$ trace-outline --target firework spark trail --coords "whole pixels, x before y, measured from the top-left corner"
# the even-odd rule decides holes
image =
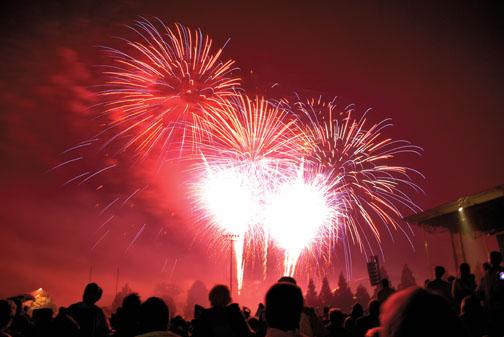
[[[107,230],[95,243],[92,247],[91,250],[94,250],[105,238],[108,234],[109,234],[110,230]]]
[[[105,207],[99,212],[99,215],[101,215],[108,211],[120,198],[121,197],[117,197],[112,201]]]
[[[131,241],[127,248],[126,248],[125,252],[126,254],[129,250],[134,244],[138,239],[144,230],[146,226],[146,224],[143,224],[141,228],[138,231]]]
[[[199,29],[193,30],[180,24],[168,27],[158,18],[154,23],[142,18],[129,28],[138,36],[136,40],[121,39],[126,45],[123,51],[107,47],[103,49],[112,57],[113,65],[107,66],[104,74],[109,78],[105,88],[100,94],[105,100],[103,113],[111,118],[108,129],[115,131],[115,135],[104,144],[105,147],[118,138],[127,137],[123,150],[134,146],[134,151],[142,157],[148,155],[161,143],[164,152],[175,129],[182,129],[184,133],[190,131],[199,131],[199,128],[193,129],[194,119],[201,114],[202,108],[212,105],[215,101],[235,95],[241,80],[232,74],[236,70],[233,60],[221,61],[222,48],[214,48],[212,39]]]
[[[119,164],[113,164],[99,170],[88,176],[79,183],[79,185],[81,185],[88,181],[94,177],[100,174],[117,166]]]
[[[95,232],[98,232],[112,220],[115,216],[116,215],[112,215],[98,227]]]
[[[77,157],[72,159],[71,159],[57,165],[46,171],[46,173],[48,173],[66,165],[74,162],[79,161],[83,159],[83,157]]]
[[[402,216],[399,206],[414,210],[419,209],[404,189],[405,187],[417,192],[422,190],[412,181],[411,174],[422,174],[408,167],[389,165],[398,154],[409,153],[419,154],[422,149],[403,140],[393,140],[383,135],[384,130],[391,126],[390,120],[386,119],[376,124],[368,124],[365,113],[360,119],[354,118],[351,107],[338,112],[334,101],[327,103],[320,99],[295,103],[296,108],[302,117],[308,120],[306,132],[312,140],[314,150],[308,157],[318,168],[319,172],[324,172],[332,179],[339,180],[339,184],[334,184],[335,191],[339,194],[344,205],[340,209],[347,214],[344,218],[346,231],[353,242],[358,244],[363,252],[372,251],[367,234],[368,230],[379,244],[382,239],[378,224],[401,231],[407,236],[399,222]]]

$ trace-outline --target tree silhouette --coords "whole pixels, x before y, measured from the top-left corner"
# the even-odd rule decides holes
[[[134,291],[130,288],[128,283],[126,283],[121,289],[119,292],[117,292],[113,300],[111,307],[112,312],[115,312],[118,308],[122,306],[122,303],[125,297],[130,294]]]
[[[398,284],[398,289],[404,289],[412,286],[416,286],[417,285],[416,280],[411,270],[406,263],[403,267],[401,275],[401,281],[399,285]]]
[[[367,308],[370,301],[370,296],[366,287],[361,284],[359,284],[356,289],[355,296],[355,300],[362,305],[363,308]]]
[[[175,302],[175,298],[183,292],[177,285],[163,282],[156,284],[154,291],[154,295],[161,298],[165,301],[169,308],[169,312],[171,317],[172,317],[176,314],[177,310]]]
[[[321,307],[330,306],[331,306],[333,302],[333,298],[329,283],[327,276],[325,276],[322,281],[322,283],[320,291],[318,297],[319,303]]]
[[[338,307],[343,311],[347,313],[351,311],[352,306],[354,302],[353,295],[349,286],[342,272],[341,272],[339,276],[338,285],[338,289],[335,290],[334,295],[334,305]]]
[[[205,307],[208,302],[208,290],[205,285],[202,281],[197,280],[193,284],[189,289],[187,295],[187,300],[185,309],[184,314],[187,319],[194,317],[194,305],[198,304]]]
[[[317,307],[319,306],[319,302],[315,286],[313,279],[310,278],[309,281],[305,298],[306,305],[310,307]]]

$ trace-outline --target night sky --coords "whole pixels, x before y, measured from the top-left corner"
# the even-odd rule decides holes
[[[61,152],[100,131],[101,122],[92,106],[97,103],[96,87],[102,80],[100,66],[107,61],[98,46],[118,44],[114,37],[129,34],[125,26],[141,16],[148,18],[157,16],[167,23],[179,22],[192,27],[200,27],[220,45],[230,39],[223,56],[237,61],[246,88],[252,93],[277,98],[297,92],[310,96],[337,97],[340,105],[355,104],[359,113],[372,108],[367,117],[374,122],[391,117],[395,126],[388,131],[391,137],[409,140],[424,149],[422,156],[405,155],[400,158],[402,164],[419,169],[427,178],[415,180],[426,192],[412,196],[423,209],[504,183],[504,116],[501,99],[504,86],[504,7],[500,1],[400,1],[384,4],[374,1],[308,1],[298,4],[288,1],[198,1],[46,1],[36,2],[18,1],[15,6],[1,9],[0,104],[1,211],[0,248],[0,297],[44,287],[63,305],[78,299],[92,267],[92,278],[104,286],[106,305],[112,296],[116,268],[120,269],[120,283],[129,282],[133,289],[148,295],[159,282],[173,282],[185,288],[198,278],[210,285],[216,282],[226,282],[226,259],[209,245],[191,217],[191,208],[185,195],[184,174],[178,162],[165,165],[157,175],[152,174],[153,162],[122,166],[84,185],[63,185],[67,180],[92,167],[99,168],[115,160],[104,153],[86,152],[86,162],[50,171],[52,167],[68,158]],[[421,283],[427,274],[421,231],[415,229],[414,250],[398,232],[394,241],[384,239],[385,265],[396,285],[403,264],[408,263]],[[451,252],[446,236],[429,236],[434,264],[440,263],[452,269]],[[147,185],[147,189],[123,207],[107,225],[108,235],[101,226],[110,216],[103,208],[119,195],[128,194]],[[368,285],[362,256],[354,250],[354,285],[361,282]],[[334,279],[344,265],[337,258],[333,269],[327,273]],[[142,235],[129,247],[132,239],[145,223]]]

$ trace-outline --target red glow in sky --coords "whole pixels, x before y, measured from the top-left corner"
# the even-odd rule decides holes
[[[359,112],[374,108],[367,116],[374,122],[390,116],[394,122],[391,137],[408,139],[424,149],[423,156],[404,157],[404,164],[419,169],[427,178],[422,184],[427,195],[417,196],[416,203],[425,208],[504,183],[504,117],[501,100],[504,77],[503,21],[504,9],[499,2],[476,3],[455,1],[382,4],[372,1],[359,4],[325,1],[296,4],[286,1],[274,2],[144,2],[120,1],[113,4],[96,1],[85,1],[72,4],[27,2],[1,11],[0,102],[1,125],[0,129],[1,191],[0,263],[3,267],[0,296],[29,291],[44,286],[63,304],[76,300],[92,266],[93,279],[104,285],[106,293],[112,294],[117,266],[121,271],[121,280],[148,294],[161,281],[175,282],[185,286],[200,278],[208,284],[226,281],[227,262],[208,248],[190,219],[180,163],[165,165],[154,180],[151,170],[157,164],[133,165],[99,177],[82,186],[61,186],[65,181],[90,167],[104,167],[129,160],[115,157],[113,153],[90,154],[91,160],[48,173],[48,169],[61,162],[62,152],[97,132],[101,127],[91,107],[97,102],[94,86],[102,81],[98,66],[106,61],[96,46],[117,44],[113,37],[127,32],[124,26],[141,16],[158,16],[167,22],[179,22],[194,27],[200,27],[221,45],[231,38],[224,52],[227,58],[235,59],[242,71],[245,87],[252,92],[277,97],[297,91],[310,95],[336,96],[343,105],[355,103]],[[421,281],[427,274],[421,231],[415,231],[414,250],[398,236],[395,243],[386,240],[383,245],[389,274],[398,276],[403,263],[408,263]],[[99,227],[111,217],[103,209],[119,195],[129,194],[149,184],[147,191],[125,203],[119,215],[111,220],[108,235]],[[433,263],[452,266],[445,238],[432,238]],[[355,281],[367,284],[362,258],[356,251],[353,258]],[[336,276],[343,267],[342,262],[328,271]]]

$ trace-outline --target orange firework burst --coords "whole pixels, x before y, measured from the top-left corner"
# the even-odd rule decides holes
[[[381,240],[381,225],[391,234],[389,227],[403,232],[409,240],[409,235],[402,227],[400,221],[402,217],[401,208],[419,210],[408,194],[408,190],[422,191],[411,179],[411,173],[421,175],[418,171],[404,166],[393,165],[393,158],[402,153],[410,153],[419,154],[422,149],[404,140],[393,140],[384,136],[381,132],[392,125],[388,118],[376,124],[368,123],[365,114],[359,119],[354,118],[351,106],[339,112],[334,101],[327,103],[319,100],[295,103],[296,107],[303,117],[308,119],[307,133],[313,142],[312,152],[308,158],[316,165],[318,171],[323,173],[330,179],[338,182],[333,185],[342,203],[340,211],[344,216],[340,219],[345,222],[346,233],[364,251],[373,251],[367,233],[371,232],[379,244]]]
[[[138,20],[131,28],[137,36],[137,40],[122,39],[126,44],[124,50],[105,48],[106,52],[112,57],[113,62],[104,73],[108,78],[105,90],[100,93],[105,99],[105,112],[111,119],[107,129],[116,131],[115,135],[108,139],[104,147],[118,138],[127,139],[122,150],[133,147],[135,152],[144,156],[150,153],[159,145],[162,153],[179,129],[178,137],[183,145],[186,134],[192,131],[194,118],[201,114],[202,109],[212,105],[215,101],[234,95],[240,84],[240,79],[233,75],[234,60],[221,61],[222,48],[215,49],[211,38],[198,29],[194,30],[177,23],[171,29],[158,19],[155,23],[145,20]]]

